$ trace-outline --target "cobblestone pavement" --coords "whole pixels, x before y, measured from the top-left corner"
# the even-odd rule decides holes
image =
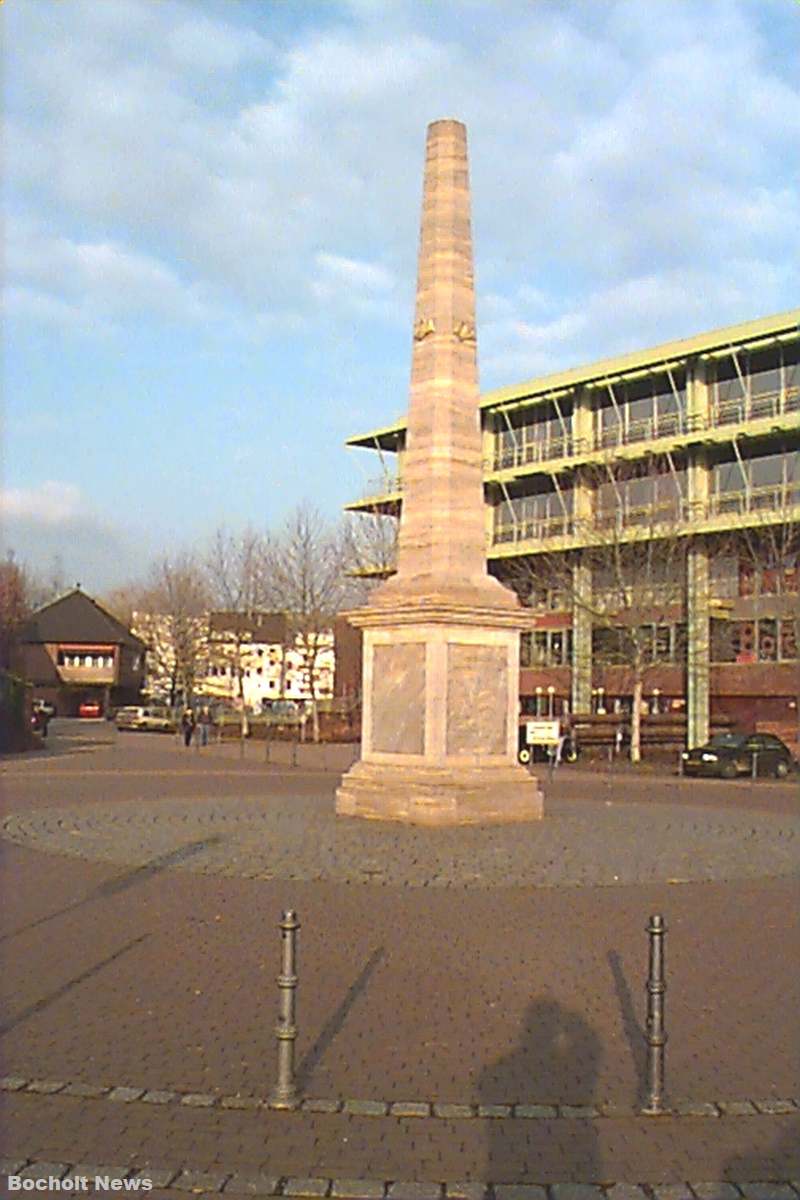
[[[336,817],[329,794],[266,795],[262,793],[224,799],[148,800],[145,792],[135,804],[83,804],[9,816],[3,823],[3,835],[18,844],[46,851],[147,869],[173,867],[206,874],[253,878],[354,883],[369,882],[402,887],[556,887],[789,876],[800,872],[800,815],[779,817],[735,809],[728,811],[682,806],[550,799],[546,821],[522,828],[507,826],[430,829]]]
[[[9,764],[4,788],[16,843],[3,842],[3,1071],[26,1084],[4,1094],[3,1153],[24,1163],[105,1164],[175,1173],[168,1194],[192,1188],[180,1171],[209,1173],[232,1194],[232,1177],[264,1174],[281,1194],[302,1194],[300,1179],[322,1179],[312,1194],[380,1196],[403,1180],[447,1182],[661,1184],[690,1180],[783,1181],[800,1178],[798,1013],[796,831],[786,788],[728,789],[729,809],[714,784],[682,792],[647,781],[651,806],[587,802],[558,819],[598,855],[608,852],[590,820],[595,811],[612,845],[638,822],[654,845],[633,863],[617,855],[631,883],[603,879],[586,855],[568,857],[561,880],[585,886],[537,886],[502,871],[504,860],[522,872],[521,831],[478,831],[472,885],[441,878],[455,858],[438,847],[433,869],[422,835],[397,827],[361,826],[342,843],[329,813],[334,777],[238,761],[226,746],[198,756],[156,738],[112,746],[96,727],[81,737],[56,739],[48,755]],[[258,1105],[273,1083],[277,918],[290,905],[301,913],[298,1068],[304,1095],[337,1102],[340,1111],[271,1112]],[[668,922],[668,1082],[675,1115],[652,1119],[631,1115],[641,1091],[645,922],[651,911],[663,911]],[[458,1105],[439,1116],[368,1115],[357,1106],[362,1102]],[[665,883],[681,860],[692,870],[707,882]],[[337,871],[377,851],[379,872]],[[696,839],[693,863],[679,850],[682,826]],[[536,1110],[529,1118],[495,1110],[513,1104]]]

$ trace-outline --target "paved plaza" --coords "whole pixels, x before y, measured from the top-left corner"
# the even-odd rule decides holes
[[[86,1166],[153,1180],[152,1196],[187,1193],[322,1195],[422,1200],[429,1195],[478,1196],[489,1181],[501,1200],[599,1196],[795,1196],[800,1191],[800,1090],[798,885],[800,820],[796,783],[693,781],[563,768],[552,781],[543,776],[547,819],[531,826],[426,830],[333,817],[333,797],[347,754],[304,748],[294,767],[284,746],[266,763],[264,746],[183,750],[170,736],[118,735],[104,723],[55,722],[47,750],[4,763],[3,863],[2,1172],[79,1177]],[[292,906],[301,918],[298,1071],[304,1103],[297,1113],[279,1113],[265,1107],[274,1079],[279,919]],[[641,1117],[647,917],[661,911],[667,922],[668,1115]]]

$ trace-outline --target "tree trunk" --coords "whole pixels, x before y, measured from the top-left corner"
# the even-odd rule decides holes
[[[641,759],[641,714],[643,695],[643,682],[641,678],[637,678],[634,684],[631,720],[631,733],[630,758],[632,763],[638,763]]]
[[[243,673],[240,666],[237,671],[238,679],[238,683],[239,699],[241,710],[240,735],[242,742],[246,739],[249,733],[249,723],[246,711],[243,677]]]

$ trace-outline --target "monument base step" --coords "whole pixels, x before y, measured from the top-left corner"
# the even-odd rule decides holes
[[[543,798],[537,780],[522,767],[512,764],[505,766],[423,767],[407,767],[358,761],[344,777],[336,795],[336,811],[338,815],[434,826],[538,821],[543,817]]]

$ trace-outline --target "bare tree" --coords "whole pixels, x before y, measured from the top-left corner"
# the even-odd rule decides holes
[[[9,551],[7,556],[0,566],[0,668],[7,669],[11,666],[12,646],[22,626],[35,607],[35,585],[28,571],[16,561],[13,552]]]
[[[685,615],[686,567],[690,540],[678,535],[681,524],[680,497],[670,494],[660,503],[645,504],[635,509],[622,503],[617,481],[598,475],[593,481],[593,513],[581,550],[539,554],[510,562],[506,569],[507,580],[518,591],[524,603],[530,603],[535,588],[559,592],[573,616],[573,626],[589,626],[592,647],[591,658],[593,667],[615,667],[631,697],[630,758],[637,763],[641,756],[641,714],[647,676],[669,657],[673,647],[660,641]]]
[[[153,566],[146,584],[138,598],[139,607],[133,612],[132,630],[148,645],[148,656],[153,674],[168,687],[171,706],[180,699],[190,704],[207,654],[207,627],[208,589],[203,571],[191,554],[181,554],[174,558],[164,557]]]
[[[787,515],[778,521],[766,513],[763,520],[735,532],[728,541],[728,552],[738,557],[739,577],[739,596],[751,606],[753,632],[758,627],[758,656],[761,661],[797,660],[800,643],[800,523],[788,518],[788,506],[783,511]],[[800,680],[798,680],[798,705],[800,709]]]
[[[348,583],[345,574],[346,550],[341,532],[328,525],[316,509],[304,505],[295,510],[287,519],[282,529],[269,539],[265,557],[265,589],[273,608],[285,612],[291,642],[301,655],[308,690],[310,694],[314,741],[319,740],[318,689],[318,666],[321,653],[330,646],[333,619],[347,601]]]
[[[341,541],[344,573],[350,580],[344,600],[348,606],[367,603],[372,590],[381,580],[395,571],[396,567],[399,520],[394,516],[378,513],[352,513],[345,518],[342,528]]]
[[[113,589],[101,597],[100,604],[130,630],[134,620],[134,614],[143,610],[146,588],[144,584],[131,581]]]
[[[245,701],[244,679],[248,661],[247,646],[252,644],[254,623],[265,602],[265,539],[250,529],[238,535],[220,529],[214,536],[205,564],[210,599],[215,611],[211,618],[210,649],[214,658],[223,662],[231,670],[236,686],[238,703],[241,710],[241,738],[246,737],[249,731]]]

